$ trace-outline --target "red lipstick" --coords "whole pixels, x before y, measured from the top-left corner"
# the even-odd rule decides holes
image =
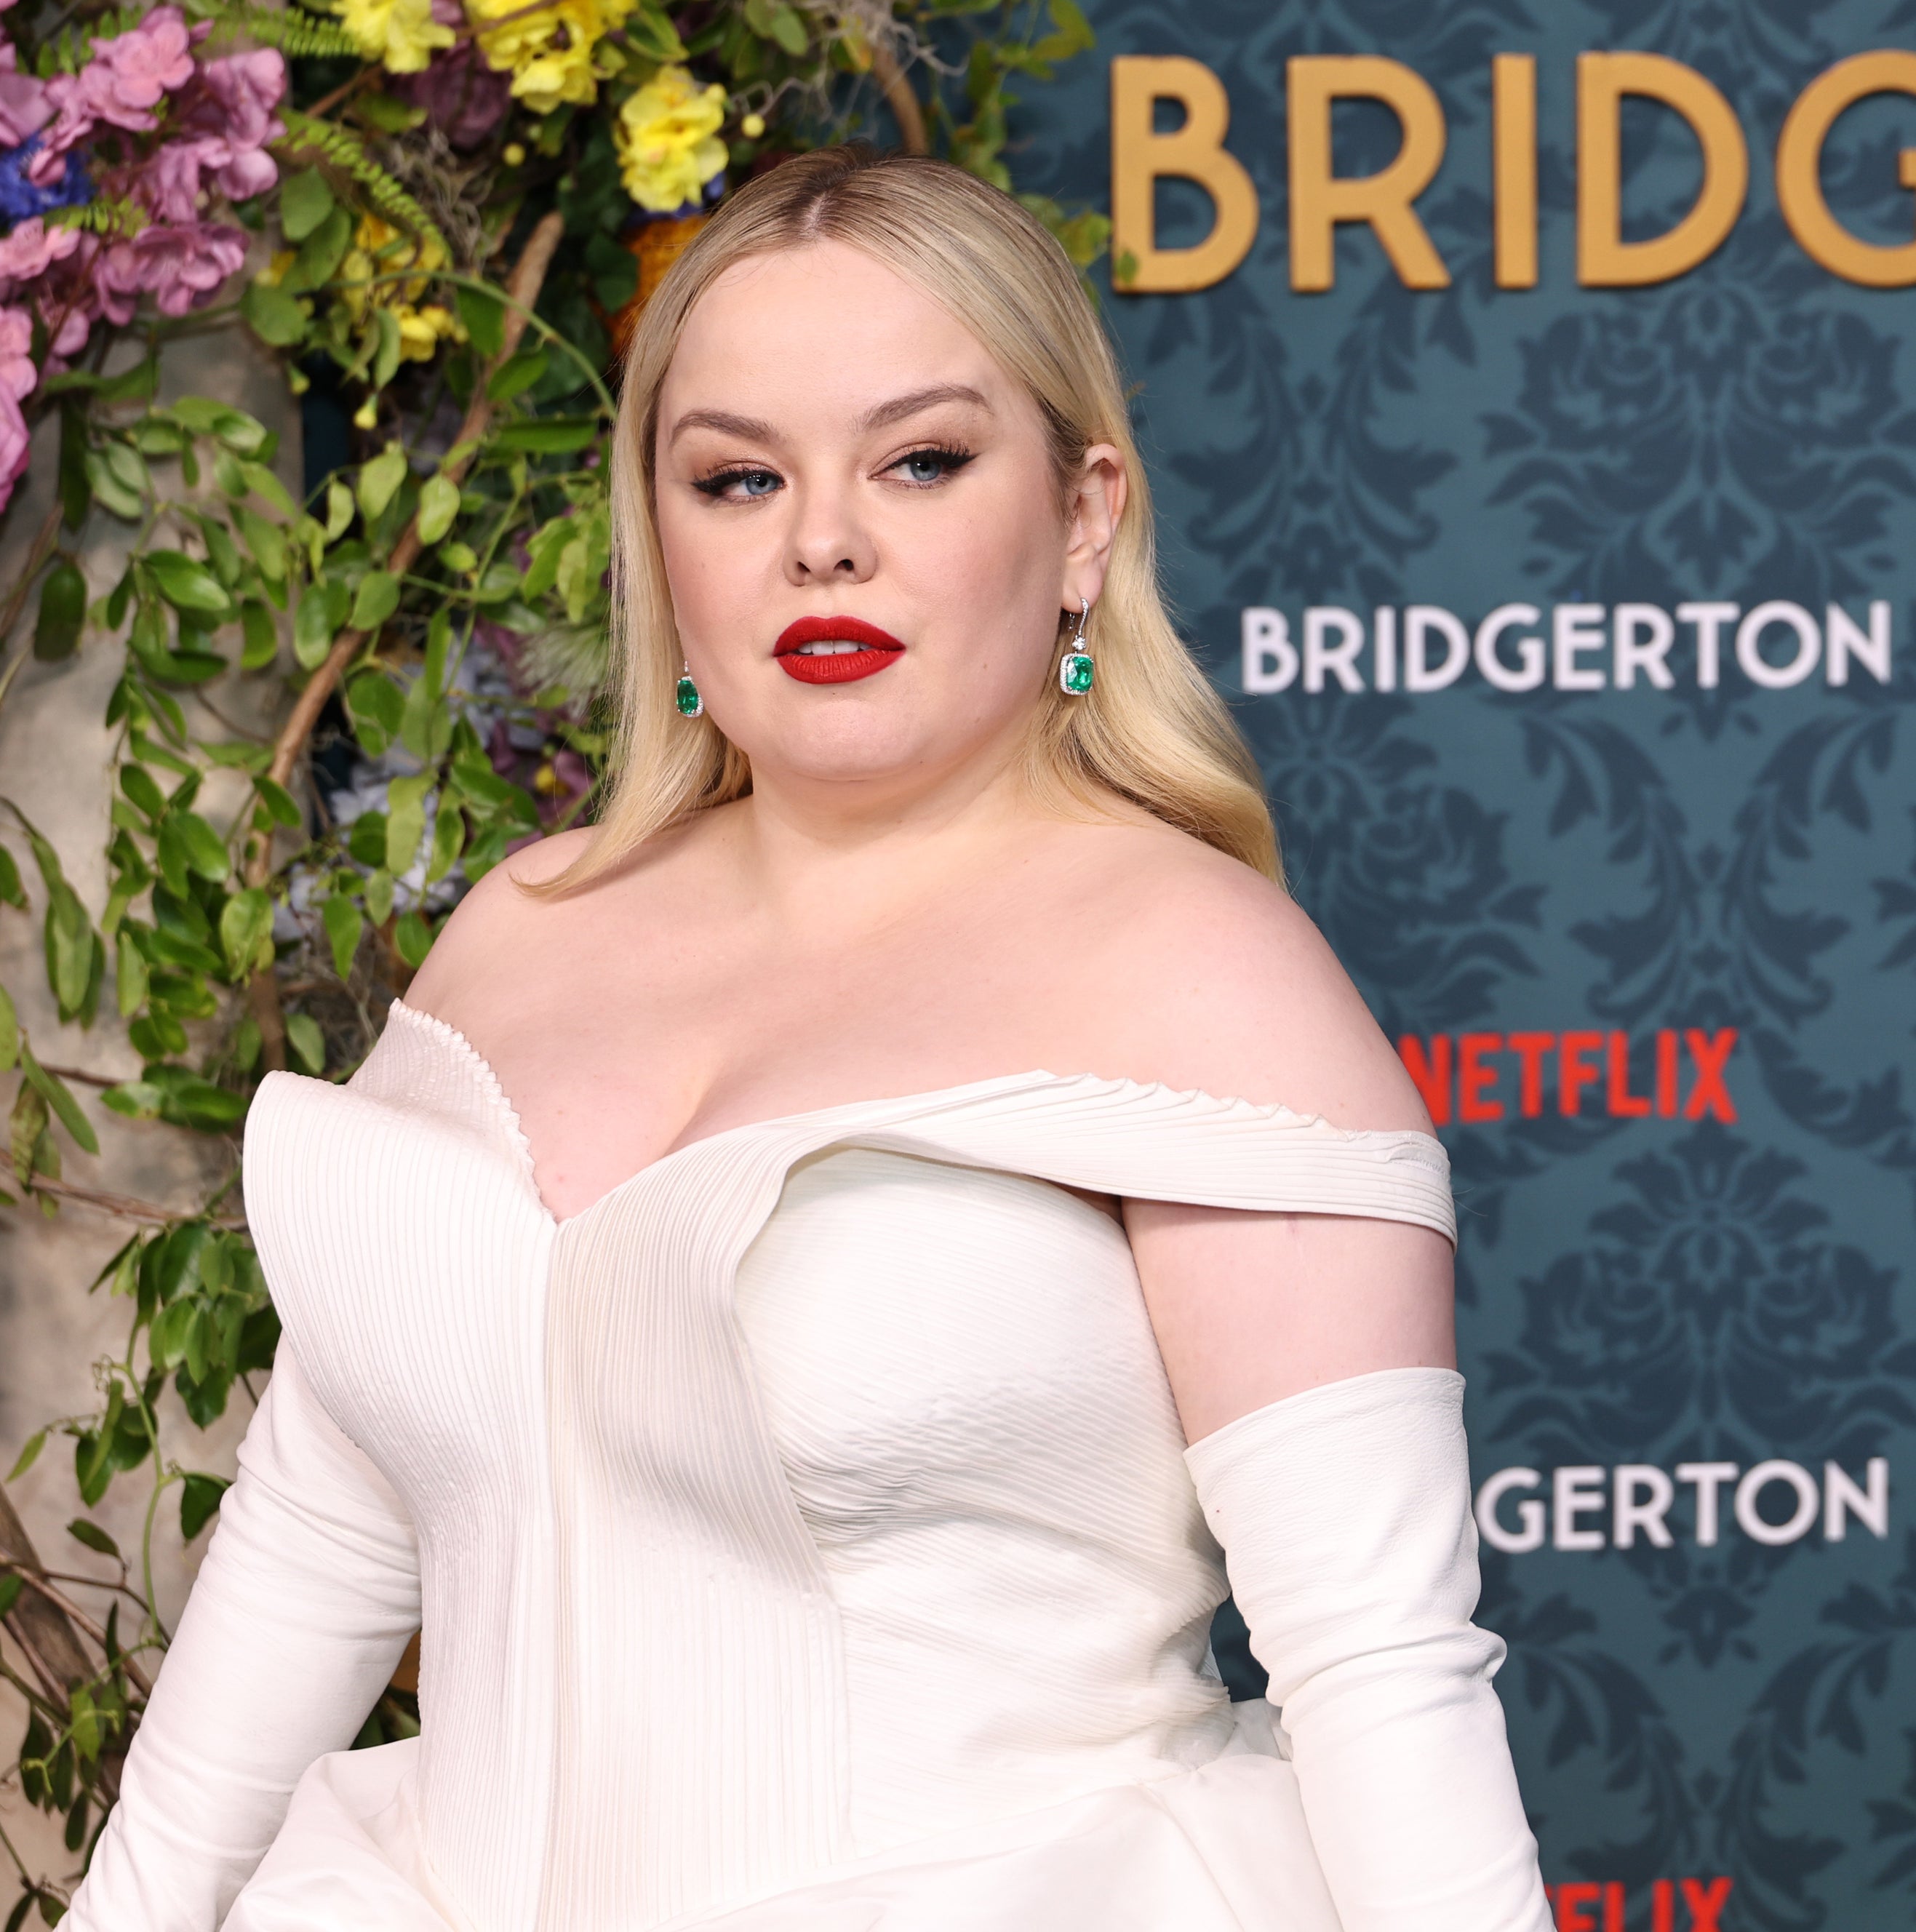
[[[787,674],[799,681],[814,685],[836,685],[865,679],[896,662],[906,648],[901,642],[878,627],[853,617],[813,616],[796,620],[781,634],[775,647],[775,656]]]

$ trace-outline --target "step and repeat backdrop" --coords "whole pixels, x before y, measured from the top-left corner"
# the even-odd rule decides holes
[[[1182,617],[1258,748],[1298,897],[1324,928],[1420,1084],[1453,1160],[1461,1212],[1460,1312],[1489,1624],[1511,1648],[1500,1683],[1560,1928],[1597,1932],[1873,1932],[1916,1924],[1916,4],[1885,0],[1097,0],[1098,54],[1028,105],[1021,182],[1114,215],[1105,305],[1126,355]]]

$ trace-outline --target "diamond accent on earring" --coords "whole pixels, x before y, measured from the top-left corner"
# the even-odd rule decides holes
[[[1060,688],[1067,695],[1081,695],[1092,690],[1095,676],[1095,666],[1092,657],[1087,652],[1074,650],[1066,652],[1060,661],[1059,672]]]
[[[676,708],[682,717],[695,719],[703,714],[703,698],[689,674],[682,676],[677,682],[676,690]]]

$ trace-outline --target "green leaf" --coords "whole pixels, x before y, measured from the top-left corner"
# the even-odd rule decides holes
[[[235,506],[232,514],[241,536],[266,578],[283,581],[286,572],[285,532],[281,526],[242,505]]]
[[[422,965],[433,944],[434,935],[430,926],[417,910],[409,910],[397,920],[394,937],[396,948],[406,964],[415,970]]]
[[[99,1713],[89,1690],[84,1684],[74,1685],[69,1695],[70,1731],[75,1748],[83,1761],[90,1763],[97,1759],[100,1748],[102,1729]]]
[[[392,134],[406,132],[421,125],[427,116],[424,107],[409,105],[383,92],[362,92],[353,98],[352,112],[384,134]]]
[[[43,1428],[28,1438],[6,1480],[10,1484],[25,1474],[37,1460],[46,1443],[49,1431]]]
[[[170,414],[193,434],[214,437],[242,457],[257,455],[265,446],[269,433],[257,418],[232,406],[204,398],[190,396],[181,398],[170,406]]]
[[[551,588],[556,577],[560,554],[577,532],[577,524],[571,516],[562,515],[547,522],[532,537],[527,546],[529,561],[521,587],[523,595],[529,601],[539,598]]]
[[[418,506],[415,514],[418,537],[422,543],[429,545],[438,544],[451,527],[457,512],[460,499],[459,487],[442,472],[428,478],[422,486]]]
[[[476,568],[478,560],[476,553],[466,543],[455,540],[445,543],[439,548],[439,559],[448,569],[463,574],[469,574]]]
[[[63,1081],[41,1067],[24,1038],[19,1042],[19,1062],[26,1081],[46,1102],[52,1115],[58,1119],[78,1146],[90,1154],[98,1154],[99,1145],[95,1132]]]
[[[146,1002],[149,990],[149,973],[145,957],[131,939],[123,935],[116,949],[116,1003],[121,1018],[130,1018]]]
[[[354,224],[346,210],[334,206],[299,245],[298,254],[281,280],[280,288],[288,295],[297,295],[318,289],[333,278],[351,242]]]
[[[0,1576],[0,1619],[10,1613],[17,1601],[23,1587],[22,1578],[16,1574],[10,1573]],[[8,1932],[13,1932],[24,1914],[17,1906],[8,1924]],[[30,1901],[30,1895],[21,1901],[22,1906]]]
[[[434,818],[431,846],[426,874],[426,881],[429,885],[446,876],[459,857],[465,842],[466,828],[463,813],[442,794]]]
[[[64,1019],[78,1013],[84,1003],[91,971],[94,934],[85,910],[64,878],[49,881],[49,901],[44,927],[44,947],[49,980]]]
[[[16,862],[10,851],[0,846],[0,902],[23,910],[26,908],[28,902]]]
[[[164,550],[148,552],[143,560],[160,595],[178,610],[221,616],[229,614],[232,605],[225,590],[209,569],[176,550]]]
[[[496,402],[509,400],[532,386],[544,375],[550,360],[543,346],[519,351],[495,370],[487,381],[485,393],[489,399]]]
[[[262,888],[249,887],[230,896],[221,911],[218,931],[230,978],[236,981],[256,969],[270,966],[273,958],[272,932],[273,910],[271,898]]]
[[[78,646],[84,623],[87,598],[85,578],[70,560],[63,556],[55,562],[43,580],[33,644],[34,656],[43,662],[56,662],[71,656]]]
[[[278,635],[272,614],[264,604],[254,598],[242,604],[241,613],[244,640],[241,660],[241,669],[256,671],[271,665],[277,653]]]
[[[77,1518],[67,1525],[68,1532],[74,1539],[95,1552],[115,1559],[119,1558],[121,1552],[115,1541],[106,1531],[85,1518]]]
[[[807,50],[809,40],[802,18],[790,4],[780,4],[772,8],[770,19],[771,36],[785,52],[796,58],[802,56]]]
[[[286,789],[268,776],[259,774],[254,778],[255,789],[274,822],[286,830],[298,830],[304,821],[298,804]]]
[[[598,418],[553,416],[508,423],[494,431],[493,446],[508,451],[537,454],[568,454],[585,448],[595,440],[601,428]]]
[[[175,811],[169,814],[169,823],[177,825],[185,845],[187,862],[192,872],[214,883],[222,882],[230,875],[231,861],[224,843],[209,823],[194,812]]]
[[[280,212],[282,230],[288,239],[296,244],[309,236],[333,211],[336,201],[323,174],[318,169],[308,169],[285,179],[281,184]]]
[[[317,1076],[323,1072],[325,1058],[325,1042],[322,1030],[316,1022],[308,1014],[295,1012],[286,1016],[286,1029],[288,1042],[296,1058],[310,1074]]]
[[[341,478],[335,477],[328,482],[327,494],[327,513],[325,526],[325,541],[329,544],[337,542],[352,522],[355,507],[352,492]]]
[[[144,498],[138,490],[127,487],[115,474],[101,452],[88,449],[82,459],[85,486],[93,498],[113,514],[127,521],[138,520],[144,513]]]
[[[499,355],[503,346],[505,307],[502,298],[461,286],[455,290],[454,300],[460,318],[466,328],[473,346],[480,356],[489,361]]]
[[[340,894],[328,897],[322,904],[321,914],[337,976],[343,980],[349,979],[364,928],[364,916],[353,900]]]
[[[425,832],[424,801],[433,788],[433,775],[429,772],[413,776],[395,778],[389,783],[385,863],[387,870],[396,876],[405,874],[412,864]]]
[[[201,1533],[217,1511],[229,1483],[222,1478],[195,1473],[187,1474],[183,1480],[180,1507],[180,1525],[183,1540],[190,1543]]]
[[[391,873],[382,867],[373,871],[367,878],[362,892],[368,914],[376,925],[383,926],[391,915],[395,883]]]
[[[380,454],[361,465],[357,494],[359,506],[369,525],[384,512],[407,474],[408,464],[403,447],[397,440],[388,442]]]
[[[292,518],[299,514],[286,489],[273,471],[262,463],[245,461],[240,465],[241,476],[250,490],[285,518]]]
[[[16,1012],[13,1000],[4,986],[0,986],[0,1072],[9,1071],[18,1063],[20,1042]]]
[[[397,371],[403,346],[403,337],[397,316],[389,308],[381,308],[375,310],[375,322],[379,338],[373,362],[371,380],[374,390],[383,389]]]
[[[353,604],[350,622],[352,628],[370,634],[376,632],[397,610],[401,591],[399,579],[384,570],[372,570],[361,579]]]
[[[263,282],[250,282],[239,300],[239,310],[254,336],[276,350],[288,350],[305,338],[305,313],[295,296],[288,296],[283,288],[270,288]]]
[[[165,1096],[160,1089],[148,1082],[130,1081],[107,1089],[101,1095],[102,1103],[111,1110],[131,1119],[151,1119],[158,1117]]]
[[[337,579],[327,579],[308,588],[301,597],[295,613],[293,640],[295,658],[304,669],[313,670],[325,660],[337,633],[344,622],[350,597],[347,585]]]

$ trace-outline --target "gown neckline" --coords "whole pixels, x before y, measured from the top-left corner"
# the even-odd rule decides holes
[[[1339,1128],[1320,1114],[1304,1114],[1281,1102],[1261,1103],[1118,1076],[1062,1075],[1036,1069],[898,1096],[883,1096],[795,1112],[733,1125],[681,1143],[614,1183],[583,1208],[562,1217],[553,1212],[538,1184],[535,1158],[516,1106],[488,1059],[459,1028],[395,996],[388,1010],[457,1052],[468,1066],[517,1150],[523,1179],[538,1210],[556,1235],[586,1222],[682,1158],[735,1138],[875,1109],[930,1106],[1021,1090],[1091,1084],[1142,1096],[1168,1096],[1233,1112],[1248,1112],[1346,1140],[1407,1138],[1435,1142],[1435,1137],[1414,1130],[1366,1130]]]

